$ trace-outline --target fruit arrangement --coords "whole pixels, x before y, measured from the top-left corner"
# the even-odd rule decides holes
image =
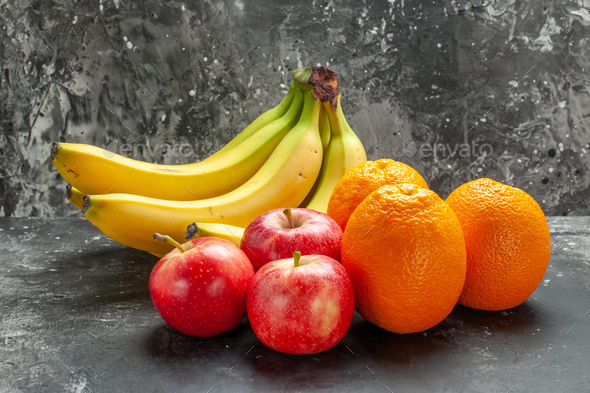
[[[102,232],[121,243],[162,257],[150,273],[149,288],[155,308],[169,325],[186,334],[207,338],[234,329],[246,315],[256,336],[268,347],[288,354],[312,354],[330,349],[346,335],[355,310],[368,321],[393,333],[406,334],[426,331],[444,320],[458,304],[479,310],[498,311],[515,307],[524,302],[538,286],[548,266],[551,245],[547,220],[537,203],[524,191],[487,179],[478,179],[457,187],[445,201],[429,188],[424,178],[412,167],[388,158],[367,162],[364,148],[343,115],[336,75],[328,68],[314,67],[295,70],[289,93],[278,106],[261,115],[222,149],[199,163],[175,166],[164,166],[135,161],[88,145],[60,143],[52,147],[52,163],[69,183],[66,196]],[[184,245],[175,240],[185,238]]]

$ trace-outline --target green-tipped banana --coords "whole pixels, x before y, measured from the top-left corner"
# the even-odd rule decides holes
[[[279,105],[268,111],[262,114],[250,124],[241,132],[217,152],[208,157],[201,162],[208,161],[225,153],[234,148],[263,128],[267,125],[279,119],[286,114],[292,103],[295,95],[296,89],[294,86],[295,82],[293,82],[287,95],[279,104]]]
[[[328,115],[324,107],[323,104],[320,111],[320,115],[318,123],[319,131],[322,142],[323,152],[324,152],[322,160],[322,167],[326,166],[325,165],[325,161],[326,153],[329,143],[331,136],[331,132]],[[304,200],[299,207],[306,207],[310,203],[311,199],[315,194],[317,188],[318,188],[322,171],[320,171],[320,176],[319,174],[312,188]]]
[[[323,105],[330,121],[331,137],[327,148],[324,155],[321,171],[314,189],[306,199],[302,207],[304,207],[326,213],[329,201],[332,193],[339,180],[350,170],[362,162],[366,161],[366,154],[363,145],[345,119],[340,102],[339,96],[336,110],[327,102]]]

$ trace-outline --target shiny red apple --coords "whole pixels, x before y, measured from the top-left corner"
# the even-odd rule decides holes
[[[254,270],[246,255],[234,244],[224,239],[209,237],[198,238],[185,243],[181,246],[168,237],[162,236],[158,239],[173,244],[178,247],[166,255],[156,264],[151,273],[149,281],[149,291],[156,309],[167,324],[185,334],[202,337],[214,336],[234,329],[243,319],[246,314],[246,305],[247,293],[254,275]]]
[[[241,242],[241,248],[249,258],[256,272],[264,265],[271,261],[292,257],[294,251],[300,251],[302,255],[318,254],[328,256],[340,262],[340,252],[343,233],[341,228],[330,216],[314,210],[302,208],[288,208],[284,209],[277,209],[266,212],[254,219],[245,230]]]
[[[338,261],[323,255],[309,255],[301,256],[296,252],[294,257],[271,262],[262,267],[255,275],[248,295],[247,304],[248,319],[257,337],[266,345],[275,350],[290,354],[312,354],[325,351],[336,345],[345,335],[352,321],[355,305],[353,284],[346,270]]]

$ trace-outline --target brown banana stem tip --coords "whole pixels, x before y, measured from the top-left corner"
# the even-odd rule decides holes
[[[158,233],[154,233],[152,237],[155,240],[163,242],[166,242],[166,236]]]
[[[66,189],[66,198],[69,199],[72,197],[72,186],[69,184],[67,184]]]
[[[51,146],[51,152],[50,159],[52,162],[55,158],[57,154],[59,146],[59,143],[55,142],[53,142]]]
[[[197,232],[198,228],[198,227],[197,223],[192,223],[187,226],[187,229],[185,235],[185,240],[187,240],[195,236]]]
[[[333,109],[337,110],[337,100],[340,93],[336,74],[331,68],[321,67],[312,67],[312,73],[308,82],[313,86],[312,94],[315,99],[319,99],[323,102],[329,101]]]
[[[83,214],[86,214],[89,208],[89,204],[90,202],[89,197],[90,199],[89,195],[85,195],[83,198],[83,208],[82,210]]]
[[[309,85],[313,87],[312,95],[314,99],[318,99],[322,102],[329,102],[335,111],[337,108],[337,101],[340,94],[336,73],[331,68],[320,66],[315,66],[293,71],[293,74],[296,80],[301,83]],[[307,82],[301,80],[301,78],[308,75],[309,75]]]

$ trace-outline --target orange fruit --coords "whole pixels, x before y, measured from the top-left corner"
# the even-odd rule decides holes
[[[357,206],[373,191],[385,185],[394,185],[404,183],[411,183],[427,189],[429,189],[424,179],[416,170],[409,166],[400,162],[389,159],[380,159],[376,161],[367,161],[356,166],[342,177],[335,187],[332,194],[328,205],[327,212],[341,227],[344,231],[349,218]]]
[[[453,309],[461,293],[466,274],[466,251],[460,224],[452,209],[434,192],[411,184],[401,184],[397,186],[384,186],[374,191],[360,203],[351,216],[345,231],[342,244],[342,263],[351,276],[354,286],[357,311],[370,322],[392,332],[401,333],[412,333],[426,330],[441,322]]]
[[[465,240],[467,255],[467,271],[466,282],[459,300],[460,304],[471,308],[494,311],[512,308],[524,302],[535,290],[544,276],[550,257],[550,233],[544,213],[532,197],[522,190],[488,179],[478,179],[462,185],[453,191],[446,200],[456,214],[461,224]]]

